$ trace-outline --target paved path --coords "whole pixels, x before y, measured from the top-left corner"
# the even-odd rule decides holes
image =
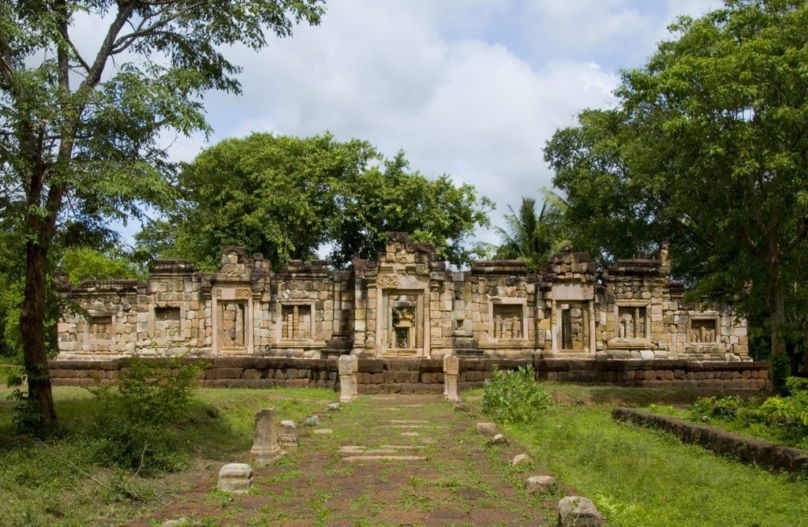
[[[322,425],[314,429],[298,425],[299,449],[289,453],[278,464],[255,470],[255,491],[245,496],[230,496],[211,491],[215,486],[215,470],[179,501],[136,524],[143,525],[184,516],[204,520],[203,525],[365,526],[376,525],[544,525],[547,518],[553,518],[552,500],[526,496],[520,487],[527,476],[539,473],[528,469],[511,469],[507,462],[523,450],[516,444],[486,448],[485,439],[476,432],[475,423],[484,419],[475,412],[459,412],[438,396],[364,396],[334,412],[321,412]]]

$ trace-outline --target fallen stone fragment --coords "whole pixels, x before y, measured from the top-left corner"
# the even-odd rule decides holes
[[[600,527],[604,524],[604,520],[592,501],[586,498],[578,496],[568,496],[559,501],[558,523],[558,527]]]
[[[182,517],[175,520],[168,520],[161,524],[161,527],[181,527],[190,525],[190,520],[186,517]]]
[[[454,404],[454,409],[457,411],[466,412],[470,412],[470,406],[468,403],[460,401]]]
[[[551,492],[557,485],[556,479],[552,476],[534,476],[527,478],[525,483],[525,487],[527,495],[536,494],[546,494]]]
[[[321,435],[332,434],[333,432],[333,430],[329,429],[317,429],[312,432],[317,435]]]
[[[421,461],[426,459],[425,457],[413,456],[380,455],[359,455],[357,456],[351,456],[343,458],[344,461],[354,462],[357,461]]]
[[[302,423],[303,426],[307,426],[311,427],[318,426],[322,423],[318,415],[313,415],[304,420]]]
[[[526,454],[517,454],[513,459],[511,463],[511,467],[515,467],[519,465],[530,465],[534,463],[533,458]]]
[[[338,411],[340,408],[340,404],[338,403],[330,403],[332,404],[328,404],[327,407],[326,407],[328,411]]]
[[[248,492],[252,484],[253,471],[249,464],[241,463],[231,463],[223,466],[219,471],[217,487],[219,491],[237,494],[243,494]]]
[[[498,445],[507,444],[507,440],[503,434],[499,433],[500,434],[497,434],[492,438],[488,441],[488,445]]]
[[[418,432],[402,432],[400,435],[404,437],[416,437],[420,435]]]
[[[501,433],[497,426],[493,423],[477,423],[476,427],[477,431],[481,434],[489,437],[493,437]]]
[[[298,445],[298,441],[295,423],[290,420],[281,421],[281,428],[278,437],[278,442],[281,448],[289,450],[297,449]]]

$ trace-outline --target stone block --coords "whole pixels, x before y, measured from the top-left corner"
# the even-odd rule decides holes
[[[586,498],[578,496],[569,496],[560,500],[558,508],[558,527],[600,527],[604,524],[604,520],[592,501]]]
[[[552,492],[557,486],[557,480],[552,476],[543,475],[545,476],[533,476],[526,479],[525,486],[525,490],[528,495],[537,494],[547,494]]]
[[[219,491],[236,494],[243,494],[248,492],[252,485],[253,473],[252,469],[249,464],[239,463],[225,464],[220,470],[218,477],[217,488]]]

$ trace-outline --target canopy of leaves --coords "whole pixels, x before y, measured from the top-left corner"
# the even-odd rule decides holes
[[[207,269],[216,267],[223,245],[239,245],[263,254],[279,268],[290,259],[312,259],[321,247],[330,245],[332,263],[339,268],[347,265],[354,254],[367,259],[375,258],[385,241],[387,231],[409,231],[413,241],[435,243],[440,256],[457,265],[470,261],[475,251],[466,245],[475,228],[488,223],[486,209],[492,205],[486,198],[478,198],[473,187],[467,185],[455,186],[448,175],[430,179],[410,170],[402,152],[392,159],[384,159],[369,143],[357,140],[338,142],[329,134],[305,138],[256,133],[245,138],[225,140],[205,150],[191,163],[183,166],[179,178],[182,205],[166,218],[148,225],[137,237],[140,250],[157,256],[189,258]]]
[[[571,224],[579,228],[577,238],[590,238],[592,246],[609,255],[626,256],[634,249],[670,239],[677,273],[698,284],[697,292],[727,299],[740,298],[747,312],[764,311],[771,319],[773,349],[782,349],[778,343],[785,320],[786,289],[805,285],[796,268],[803,259],[808,231],[808,71],[808,3],[803,0],[726,0],[725,7],[696,20],[682,18],[671,28],[676,38],[663,42],[645,67],[625,72],[616,94],[620,103],[614,110],[582,112],[578,126],[557,132],[547,146],[545,157],[557,173],[553,183],[568,194]]]

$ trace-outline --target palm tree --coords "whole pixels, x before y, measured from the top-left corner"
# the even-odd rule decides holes
[[[502,242],[496,252],[497,258],[522,260],[533,271],[537,271],[546,266],[550,256],[569,242],[563,237],[562,218],[568,204],[562,197],[548,189],[541,189],[544,199],[540,211],[536,213],[536,198],[523,197],[517,214],[509,205],[510,214],[505,215],[506,228],[496,227],[495,229]]]

